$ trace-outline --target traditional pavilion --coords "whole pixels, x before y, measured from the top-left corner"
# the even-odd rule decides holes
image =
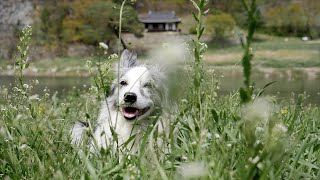
[[[144,17],[139,18],[140,22],[144,23],[145,24],[145,28],[148,32],[152,32],[171,31],[178,31],[178,25],[181,21],[181,19],[177,17],[174,11],[163,11],[159,12],[149,11],[148,15]]]

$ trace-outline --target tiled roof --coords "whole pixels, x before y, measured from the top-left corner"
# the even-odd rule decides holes
[[[177,17],[174,11],[165,11],[157,12],[149,11],[148,15],[145,17],[141,17],[139,20],[144,23],[156,23],[175,22],[181,22],[181,19]]]

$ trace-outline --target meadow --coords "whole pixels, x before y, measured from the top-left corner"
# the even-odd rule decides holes
[[[98,71],[91,72],[93,85],[87,91],[75,89],[63,97],[59,97],[46,88],[41,96],[29,93],[38,83],[37,81],[25,82],[23,72],[31,68],[28,64],[27,58],[28,50],[27,46],[30,39],[30,28],[25,29],[18,46],[20,52],[15,69],[17,85],[10,91],[5,87],[1,87],[0,112],[0,177],[4,179],[193,179],[320,179],[320,126],[318,122],[320,117],[320,106],[304,105],[304,96],[300,95],[296,102],[280,101],[270,97],[263,96],[263,92],[271,83],[260,89],[253,87],[250,77],[251,71],[255,66],[251,66],[252,55],[250,49],[253,36],[248,35],[248,40],[242,49],[234,49],[230,50],[241,54],[245,82],[238,92],[225,96],[217,96],[216,90],[220,87],[215,72],[204,70],[202,62],[210,49],[206,51],[206,45],[201,42],[201,21],[198,21],[197,36],[193,50],[195,63],[186,71],[186,75],[190,80],[184,86],[183,92],[179,87],[172,93],[175,97],[176,111],[171,114],[170,136],[163,141],[170,147],[169,152],[164,152],[153,143],[160,137],[153,126],[146,131],[137,154],[129,151],[117,152],[108,149],[95,153],[90,152],[88,146],[75,146],[70,143],[69,131],[73,123],[78,120],[90,122],[93,126],[98,114],[102,94],[108,91],[106,84],[110,83],[110,61],[96,64],[99,60],[91,62],[92,68]],[[199,13],[194,18],[199,20],[204,12],[204,0],[194,4]],[[89,137],[93,130],[88,128],[87,133]],[[274,45],[264,45],[272,49]],[[253,29],[248,28],[249,35]]]

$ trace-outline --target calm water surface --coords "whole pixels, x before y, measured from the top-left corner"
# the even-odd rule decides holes
[[[320,105],[320,79],[314,79],[312,80],[308,79],[298,78],[291,80],[284,78],[276,77],[267,79],[263,77],[254,77],[253,79],[256,84],[256,88],[262,88],[266,84],[272,81],[277,81],[277,82],[268,87],[264,94],[277,97],[281,101],[288,101],[296,98],[298,94],[305,93],[307,96],[306,103],[312,103],[310,104]],[[45,88],[49,89],[51,93],[57,91],[59,95],[63,95],[67,92],[74,88],[80,88],[84,89],[89,87],[91,83],[90,78],[86,77],[35,77],[25,77],[25,81],[28,82],[34,79],[38,79],[39,83],[34,89],[33,93],[42,94]],[[218,91],[218,95],[225,95],[236,91],[243,83],[242,77],[236,76],[227,76],[220,78],[220,88]],[[6,76],[0,76],[0,86],[4,86],[9,87],[14,83],[14,77]]]

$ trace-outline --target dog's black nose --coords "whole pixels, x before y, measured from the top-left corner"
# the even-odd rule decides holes
[[[137,95],[135,93],[131,92],[128,92],[124,94],[124,101],[127,103],[132,103],[136,102],[137,98]]]

